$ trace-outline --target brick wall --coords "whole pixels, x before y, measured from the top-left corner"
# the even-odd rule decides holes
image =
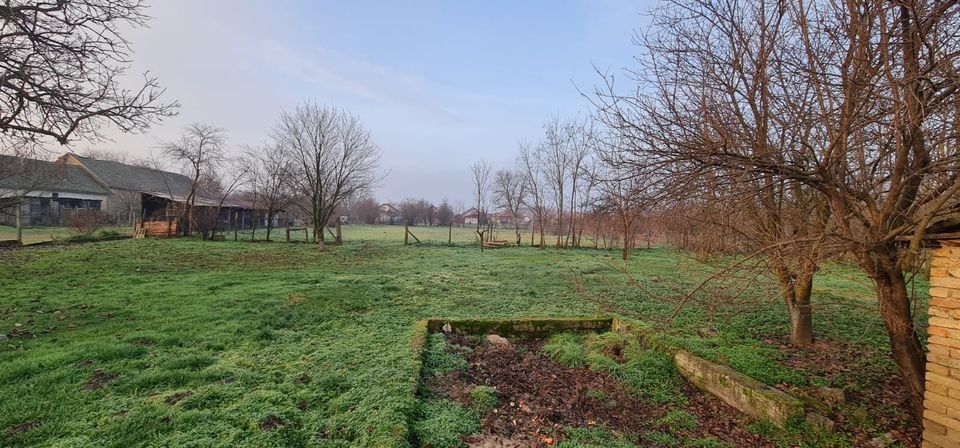
[[[938,448],[950,448],[960,446],[960,241],[947,241],[931,252],[929,323],[924,422],[924,440],[923,447]]]

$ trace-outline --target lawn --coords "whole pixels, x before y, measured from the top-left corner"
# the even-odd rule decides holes
[[[707,266],[667,249],[638,251],[623,273],[615,255],[598,250],[509,248],[481,252],[468,244],[466,229],[455,229],[462,245],[402,245],[402,227],[344,228],[345,245],[320,252],[308,244],[212,242],[193,240],[128,240],[0,252],[0,334],[8,335],[0,347],[0,434],[3,446],[268,446],[375,447],[408,446],[411,420],[419,404],[412,391],[419,375],[411,343],[415,320],[431,317],[589,316],[609,312],[661,324],[676,306],[676,292],[690,288],[711,271]],[[773,385],[786,382],[799,387],[831,383],[863,391],[894,373],[886,354],[885,337],[863,277],[846,265],[830,265],[817,280],[817,335],[834,345],[868,354],[844,371],[820,371],[820,364],[791,363],[795,354],[778,348],[788,324],[780,302],[760,287],[717,303],[711,294],[699,294],[664,331],[664,339],[730,365]],[[882,432],[890,409],[870,409],[871,431]],[[414,230],[438,240],[447,228]]]
[[[450,242],[457,244],[474,244],[479,240],[475,227],[467,226],[410,226],[409,230],[413,235],[408,240],[409,244],[414,244],[418,238],[421,243],[431,245],[446,244]],[[384,225],[371,226],[347,225],[342,227],[342,235],[345,240],[358,241],[375,241],[400,243],[404,241],[404,226],[400,225],[390,226]],[[256,231],[246,230],[237,232],[237,239],[244,240],[250,240],[253,236],[257,241],[266,239],[266,229],[257,229]],[[514,229],[497,228],[493,232],[493,239],[515,241]],[[309,235],[312,239],[312,230],[291,231],[291,241],[304,241]],[[286,236],[284,227],[271,230],[271,241],[284,241]],[[530,235],[529,231],[521,230],[524,244],[529,244]],[[547,241],[550,245],[557,236],[548,234]],[[234,234],[227,232],[225,236],[229,239],[233,239]],[[332,235],[328,232],[326,241],[332,241]],[[484,238],[489,239],[491,234],[487,233]]]
[[[79,234],[76,230],[65,227],[45,227],[27,226],[22,229],[24,244],[30,244],[60,240]],[[7,240],[16,240],[17,236],[17,232],[16,227],[0,225],[0,241]],[[132,235],[133,231],[131,227],[118,227],[110,226],[102,229],[103,231],[114,232],[123,235]]]

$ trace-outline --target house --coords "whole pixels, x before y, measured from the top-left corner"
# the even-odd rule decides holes
[[[482,224],[486,223],[486,219],[485,213],[479,212],[474,206],[461,214],[463,220],[463,224],[467,226],[474,225],[474,226],[478,224],[478,222]]]
[[[193,181],[187,176],[157,169],[118,162],[85,157],[72,153],[67,153],[58,160],[62,163],[83,170],[99,184],[109,190],[109,194],[103,205],[103,210],[118,223],[126,224],[143,217],[142,193],[148,193],[167,197],[188,195]]]
[[[79,210],[101,210],[104,203],[110,194],[110,190],[99,183],[80,168],[60,162],[53,162],[0,155],[0,217],[0,223],[15,226],[18,207],[21,225],[57,226],[68,225],[72,216]]]
[[[389,203],[384,203],[379,206],[379,216],[376,221],[377,224],[383,224],[394,225],[402,223],[402,217],[400,211],[396,207]]]
[[[175,209],[185,206],[193,184],[192,179],[184,175],[152,168],[80,156],[73,153],[67,153],[59,159],[63,164],[81,169],[109,191],[109,195],[104,202],[103,209],[117,224],[128,225],[137,220],[161,220],[179,216]],[[195,194],[194,205],[200,209],[196,216],[214,223],[213,215],[219,207],[219,228],[238,229],[266,226],[266,213],[259,213],[253,202],[236,197],[228,197],[221,202],[219,198],[205,197],[201,194]]]
[[[531,220],[530,218],[522,215],[518,215],[515,220],[513,213],[508,210],[504,210],[494,214],[491,219],[495,225],[503,227],[513,227],[517,225],[524,227],[530,224]]]
[[[514,219],[513,214],[509,211],[501,211],[496,213],[492,216],[492,220],[494,225],[501,226],[514,226]]]

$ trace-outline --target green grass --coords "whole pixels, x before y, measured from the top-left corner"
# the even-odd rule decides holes
[[[682,378],[676,369],[669,355],[655,349],[644,347],[635,339],[621,334],[608,332],[600,334],[578,335],[570,333],[560,333],[549,338],[543,348],[544,353],[560,363],[573,367],[588,367],[593,370],[606,373],[624,383],[628,390],[657,404],[669,404],[680,405],[686,403],[686,397],[681,390]]]
[[[472,408],[480,414],[482,414],[496,407],[498,403],[498,397],[496,388],[488,386],[484,386],[476,386],[471,390],[470,395]]]
[[[637,283],[625,279],[615,258],[600,250],[507,248],[481,253],[466,240],[457,245],[402,246],[402,227],[345,227],[346,245],[319,252],[313,245],[177,240],[125,240],[7,252],[0,254],[0,334],[16,336],[0,342],[0,446],[126,447],[131,446],[277,446],[364,447],[407,446],[411,440],[467,428],[465,413],[442,404],[425,408],[413,393],[418,374],[413,323],[424,318],[587,316],[615,313],[657,323],[673,310],[670,293],[690,286],[710,271],[708,267],[664,248],[637,252],[628,268]],[[817,381],[809,372],[788,372],[775,362],[779,354],[767,349],[762,338],[786,333],[789,323],[777,298],[751,299],[750,313],[744,313],[742,304],[708,307],[706,298],[698,298],[685,309],[665,337],[694,351],[727,362],[768,382],[790,377],[805,384]],[[881,322],[863,298],[863,278],[849,279],[856,272],[842,267],[817,278],[816,333],[857,344],[873,356],[836,383],[867,384],[877,375],[891,372]],[[619,367],[625,381],[645,390],[668,365],[652,355]],[[100,389],[84,389],[97,370],[111,378]],[[601,353],[617,340],[586,343],[583,350]],[[424,362],[439,370],[463,365],[450,359]],[[719,337],[701,337],[697,331],[709,325],[721,330]],[[7,436],[6,431],[32,421],[32,429]],[[602,358],[587,357],[586,364],[603,369]]]
[[[31,244],[66,239],[70,237],[78,235],[77,231],[64,227],[49,227],[27,226],[22,229],[23,235],[23,244]],[[17,232],[15,227],[0,225],[0,241],[7,240],[16,240],[17,236]],[[116,232],[122,235],[133,235],[132,227],[105,227],[100,230]]]

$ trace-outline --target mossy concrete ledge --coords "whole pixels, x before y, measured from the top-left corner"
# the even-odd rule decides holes
[[[729,405],[757,419],[769,421],[782,427],[792,418],[803,414],[804,409],[801,401],[785,393],[725,366],[711,362],[685,351],[677,351],[674,355],[674,361],[679,371],[692,383],[699,388],[718,397]]]
[[[614,319],[607,317],[588,317],[586,318],[530,318],[508,319],[431,319],[427,321],[429,332],[434,333],[446,331],[463,334],[497,334],[505,336],[520,335],[548,335],[559,332],[570,331],[610,331]]]

